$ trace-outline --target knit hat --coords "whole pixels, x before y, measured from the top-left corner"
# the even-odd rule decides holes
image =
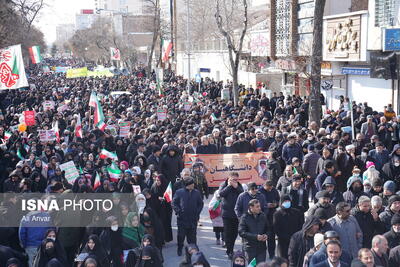
[[[328,216],[328,215],[325,209],[323,208],[317,208],[314,214],[314,217],[315,215],[318,219],[322,219],[325,220],[329,219]]]
[[[310,151],[314,151],[315,150],[315,146],[313,144],[309,144],[311,145],[308,145],[307,149]]]
[[[391,225],[400,224],[400,214],[396,214],[398,213],[394,214],[391,220]]]
[[[395,183],[392,181],[386,181],[383,186],[384,190],[387,190],[393,193],[395,193],[396,187]]]
[[[280,198],[280,202],[281,204],[286,201],[292,201],[290,195],[286,194],[282,195]]]
[[[390,208],[393,203],[397,201],[400,201],[400,196],[398,195],[394,195],[390,197],[388,201],[388,207]]]
[[[323,243],[324,239],[324,235],[320,233],[318,233],[314,235],[314,247],[318,247],[317,246]]]
[[[373,162],[369,161],[366,162],[366,167],[367,169],[371,167],[371,166],[375,166],[375,164]]]
[[[377,178],[375,179],[373,179],[371,183],[372,186],[374,187],[379,186],[383,186],[383,183],[381,179]]]
[[[328,191],[327,190],[323,190],[318,192],[317,192],[315,197],[316,199],[323,198],[331,198],[331,197]]]
[[[120,164],[124,165],[126,169],[129,169],[129,163],[126,161],[122,161]]]

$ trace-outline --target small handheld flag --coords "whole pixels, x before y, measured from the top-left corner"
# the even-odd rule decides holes
[[[163,196],[168,203],[172,202],[172,186],[171,182],[169,182],[168,186]]]

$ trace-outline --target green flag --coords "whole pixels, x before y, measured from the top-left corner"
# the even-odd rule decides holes
[[[256,260],[256,258],[255,258],[249,263],[248,267],[255,267],[257,265]]]

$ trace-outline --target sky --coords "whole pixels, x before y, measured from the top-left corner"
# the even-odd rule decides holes
[[[46,5],[40,14],[38,18],[34,24],[44,33],[45,38],[47,45],[51,44],[55,41],[56,37],[56,25],[61,24],[75,23],[75,14],[79,13],[81,9],[94,9],[94,0],[44,0]]]

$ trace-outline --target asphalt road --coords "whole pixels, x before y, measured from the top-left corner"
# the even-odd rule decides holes
[[[226,249],[220,245],[216,245],[216,241],[208,211],[208,202],[210,201],[205,201],[203,210],[200,217],[200,221],[203,226],[198,226],[197,233],[197,240],[199,248],[205,255],[211,266],[216,267],[226,267],[230,266],[230,262],[226,254]],[[178,257],[177,254],[177,240],[176,235],[177,231],[176,222],[176,218],[177,217],[173,216],[172,227],[173,225],[173,236],[174,240],[166,245],[163,249],[164,263],[164,267],[178,267],[180,263],[184,256]],[[235,250],[240,249],[241,244],[240,237],[238,237],[235,246]],[[210,195],[211,200],[212,195]],[[185,243],[186,246],[186,240]]]

